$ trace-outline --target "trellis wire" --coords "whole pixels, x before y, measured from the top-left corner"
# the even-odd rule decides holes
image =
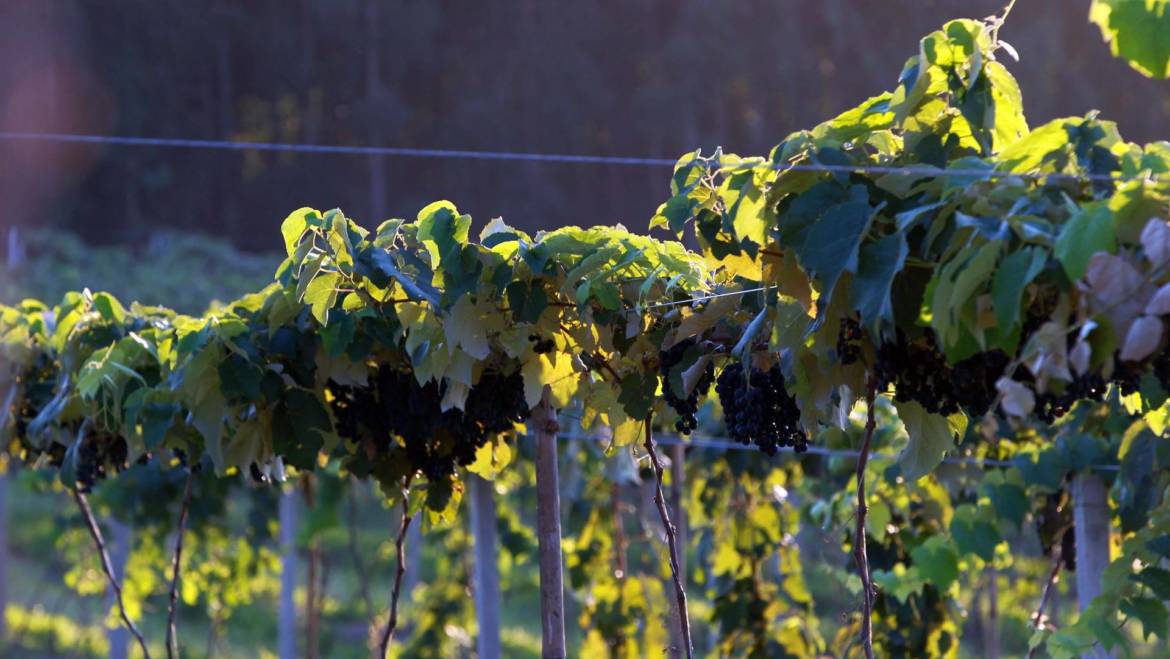
[[[756,445],[746,445],[724,437],[713,436],[701,437],[693,436],[689,438],[673,434],[659,434],[655,433],[655,442],[662,445],[728,450],[760,451]],[[946,456],[942,459],[943,463],[969,466],[1007,468],[1016,465],[1014,461],[962,456]],[[807,454],[834,457],[856,458],[860,456],[860,451],[853,449],[835,449],[817,446],[808,446],[804,453],[796,453],[792,447],[779,447],[780,452],[797,456]],[[557,435],[559,439],[569,441],[590,441],[598,443],[608,443],[611,439],[602,435],[595,435],[566,433]],[[1111,472],[1120,470],[1119,465],[1113,464],[1089,465],[1094,470]],[[870,459],[898,460],[899,455],[886,453],[871,453]]]
[[[32,141],[242,151],[267,151],[320,154],[411,157],[477,160],[658,167],[674,167],[679,161],[668,158],[523,152],[508,151],[341,145],[146,137],[44,132],[0,131],[0,141]],[[1157,174],[1131,175],[1010,172],[972,168],[947,169],[927,166],[837,165],[817,163],[770,163],[772,168],[782,171],[837,173],[866,173],[911,176],[952,176],[962,178],[991,179],[1014,178],[1037,180],[1081,182],[1119,182],[1133,180],[1150,180],[1166,178]],[[750,160],[723,161],[716,159],[696,158],[696,162],[714,167],[743,165],[749,167],[761,164]]]

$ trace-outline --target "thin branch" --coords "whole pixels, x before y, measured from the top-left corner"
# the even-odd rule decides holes
[[[378,656],[382,659],[386,657],[396,629],[398,620],[398,605],[403,577],[406,571],[404,542],[413,516],[409,512],[409,478],[402,492],[402,510],[399,530],[396,540],[396,571],[388,622],[383,632]]]
[[[865,472],[872,439],[876,426],[876,398],[877,380],[875,375],[870,374],[868,378],[866,399],[867,403],[867,418],[863,443],[859,455],[856,471],[857,497],[857,510],[855,518],[855,536],[853,552],[862,583],[862,601],[861,640],[866,658],[874,659],[872,635],[873,588],[867,556],[865,523],[868,512],[865,491]]]
[[[121,585],[116,580],[107,548],[101,532],[85,494],[73,488],[72,493],[80,509],[89,531],[98,549],[102,569],[115,596],[122,622],[134,637],[140,646],[145,659],[150,659],[151,655],[145,640],[141,633],[126,612]]]
[[[1052,554],[1052,567],[1036,610],[1030,619],[1037,629],[1041,629],[1043,625],[1043,612],[1047,605],[1058,579],[1063,562],[1063,548],[1060,540],[1068,529],[1067,525],[1064,530],[1054,536],[1058,539],[1053,545]],[[1039,645],[1030,649],[1027,658],[1032,659]]]
[[[180,508],[175,546],[172,563],[172,578],[170,583],[166,639],[166,647],[168,659],[174,659],[179,656],[179,649],[176,624],[175,620],[178,602],[178,587],[181,570],[181,559],[185,532],[192,495],[195,472],[194,468],[188,470],[184,493]]]
[[[693,659],[693,644],[692,644],[686,593],[679,565],[679,550],[677,544],[677,529],[671,521],[670,514],[664,498],[662,484],[664,470],[654,445],[651,420],[647,418],[645,428],[645,448],[652,462],[656,478],[656,486],[654,500],[667,536],[669,559],[678,606],[679,621],[686,658]]]

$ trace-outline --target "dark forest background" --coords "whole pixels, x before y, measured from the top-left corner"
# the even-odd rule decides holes
[[[1001,10],[1004,0],[610,0],[467,2],[348,0],[4,0],[0,5],[0,130],[77,132],[136,136],[673,157],[698,147],[761,155],[792,130],[805,128],[892,85],[920,36],[952,17],[983,17]],[[522,228],[621,222],[640,229],[668,192],[669,170],[658,168],[86,146],[0,141],[0,226],[64,226],[98,242],[141,241],[162,227],[213,233],[249,249],[274,249],[278,224],[292,208],[339,206],[368,227],[390,216],[410,216],[431,199],[450,198],[481,223],[498,214]],[[1097,28],[1087,21],[1088,0],[1020,0],[1001,34],[1022,56],[1008,67],[1019,77],[1032,125],[1059,115],[1099,109],[1133,141],[1169,136],[1170,84],[1146,79],[1109,54]]]

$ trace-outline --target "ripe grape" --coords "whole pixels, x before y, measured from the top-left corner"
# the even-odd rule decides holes
[[[755,443],[765,454],[774,455],[780,447],[792,447],[798,454],[808,449],[808,437],[800,422],[800,412],[794,397],[787,392],[782,369],[774,365],[768,372],[753,368],[749,378],[745,376],[743,364],[735,363],[725,368],[720,374],[716,384],[728,432],[732,439],[745,445]]]
[[[659,356],[659,370],[662,381],[662,388],[665,401],[680,416],[675,425],[676,431],[688,436],[698,425],[697,416],[700,396],[706,396],[714,380],[714,365],[709,361],[695,386],[684,399],[677,396],[670,384],[671,371],[683,358],[687,350],[697,344],[695,338],[688,338],[661,352]]]

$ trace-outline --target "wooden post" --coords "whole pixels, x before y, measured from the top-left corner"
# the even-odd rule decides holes
[[[497,517],[493,483],[474,475],[469,475],[471,494],[471,523],[474,541],[474,590],[478,629],[477,647],[479,659],[499,659],[501,655],[500,632],[500,590],[497,557]]]
[[[999,633],[998,580],[998,570],[990,565],[984,570],[987,579],[986,594],[988,604],[986,617],[984,618],[985,632],[985,659],[999,659]]]
[[[0,648],[8,640],[6,621],[8,587],[8,536],[7,532],[8,526],[8,507],[9,471],[12,467],[10,462],[0,475]]]
[[[110,530],[110,556],[114,580],[123,585],[132,541],[132,530],[130,526],[115,518],[110,518],[108,523]],[[107,632],[110,659],[127,659],[129,655],[130,636],[126,628],[122,625],[118,625]],[[117,606],[114,594],[111,589],[107,594],[107,608],[112,608]]]
[[[1079,611],[1085,611],[1095,597],[1101,593],[1103,573],[1110,560],[1110,516],[1106,489],[1101,479],[1094,474],[1080,474],[1074,478],[1072,492],[1074,507],[1074,530],[1076,549],[1076,583]],[[1098,645],[1083,656],[1096,659],[1114,656]]]
[[[542,656],[546,659],[562,659],[566,657],[560,516],[559,479],[556,438],[558,429],[555,411],[545,399],[533,412],[532,422],[535,432],[536,444],[537,515],[541,602],[542,634]]]
[[[281,551],[281,586],[278,616],[277,645],[279,659],[296,659],[296,616],[295,593],[297,578],[296,530],[297,522],[297,495],[291,486],[281,494],[279,508],[279,536]]]

